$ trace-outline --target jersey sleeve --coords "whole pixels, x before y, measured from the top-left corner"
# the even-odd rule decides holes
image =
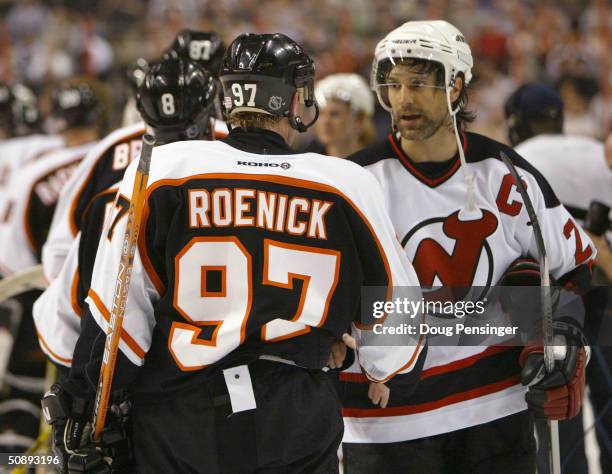
[[[595,247],[586,233],[554,195],[553,191],[544,178],[535,170],[518,170],[527,184],[527,192],[532,201],[542,232],[548,258],[550,271],[552,277],[559,280],[582,265],[589,264],[596,255]],[[524,252],[535,258],[539,255],[532,227],[529,223],[529,218],[525,209],[517,223],[516,235]]]
[[[391,220],[386,211],[384,196],[380,185],[373,175],[363,169],[363,182],[360,187],[367,192],[361,192],[355,196],[355,201],[363,220],[367,224],[363,232],[368,232],[375,242],[377,251],[372,252],[372,247],[359,249],[362,262],[362,269],[365,276],[364,286],[386,287],[384,300],[393,300],[400,298],[407,298],[420,301],[421,293],[417,276],[414,269],[404,252],[396,236]],[[415,370],[420,366],[419,362],[425,343],[423,339],[406,335],[403,345],[389,345],[388,336],[374,334],[371,327],[366,327],[358,323],[352,328],[358,344],[358,360],[366,376],[372,381],[385,382],[398,374],[406,374]],[[380,324],[397,326],[405,322],[411,317],[407,314],[396,314],[383,320]],[[358,243],[362,240],[357,236]]]
[[[42,249],[42,261],[45,277],[50,281],[57,277],[67,256],[73,240],[76,234],[71,231],[70,224],[70,214],[72,202],[75,194],[78,190],[82,183],[83,175],[83,165],[86,164],[84,160],[69,181],[62,190],[54,213],[49,232],[48,237]]]
[[[96,389],[104,350],[104,343],[109,324],[125,231],[127,223],[127,213],[119,213],[116,207],[106,220],[100,236],[91,283],[87,298],[81,325],[81,331],[75,347],[72,367],[67,388],[72,393],[87,397],[92,396]],[[119,350],[113,380],[113,390],[124,388],[133,382],[138,370],[144,364],[144,358],[150,347],[155,323],[153,308],[159,297],[142,264],[140,253],[136,248],[122,327],[120,335]],[[137,162],[133,162],[126,173],[126,177],[122,183],[118,195],[130,199]],[[109,228],[114,228],[109,239]]]
[[[103,331],[107,331],[120,262],[124,236],[128,219],[128,213],[119,213],[116,207],[107,219],[101,235],[96,256],[91,284],[86,301],[93,318]],[[155,320],[153,314],[153,307],[159,296],[144,267],[137,248],[134,259],[119,348],[134,365],[142,366],[145,355],[150,346]],[[130,200],[137,162],[129,167],[118,194]],[[113,225],[113,231],[109,240],[109,229]]]
[[[41,349],[53,362],[67,367],[71,367],[74,348],[80,332],[81,310],[77,300],[77,288],[79,277],[78,258],[78,251],[81,238],[79,233],[74,240],[60,272],[34,304],[32,312]]]

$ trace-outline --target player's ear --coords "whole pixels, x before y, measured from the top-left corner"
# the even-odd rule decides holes
[[[451,103],[455,103],[458,99],[464,86],[464,80],[462,75],[458,75],[455,79],[453,88],[450,93]]]
[[[300,116],[303,114],[304,108],[302,103],[300,99],[300,95],[297,89],[296,89],[292,97],[291,109],[291,113],[294,117],[296,116]]]

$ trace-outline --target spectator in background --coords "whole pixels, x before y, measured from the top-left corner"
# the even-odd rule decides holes
[[[551,87],[541,84],[528,84],[520,87],[512,94],[506,103],[505,111],[509,132],[509,141],[523,157],[533,165],[547,178],[560,200],[576,219],[584,219],[591,201],[598,200],[612,208],[612,173],[606,165],[604,157],[604,147],[601,142],[589,137],[562,133],[567,128],[564,124],[567,105],[558,92]]]
[[[560,78],[557,85],[560,94],[565,105],[565,115],[564,132],[570,134],[587,136],[597,138],[601,138],[601,120],[594,112],[591,106],[591,102],[597,93],[597,83],[592,77],[567,75]]]
[[[603,143],[590,137],[564,134],[564,102],[556,89],[542,84],[525,84],[517,89],[506,102],[505,111],[509,132],[509,139],[515,150],[544,175],[567,210],[580,222],[585,218],[592,201],[598,201],[612,208],[612,170],[605,164]],[[583,297],[588,315],[585,321],[585,332],[589,337],[594,353],[586,372],[595,417],[601,416],[597,429],[602,473],[612,472],[612,452],[607,451],[612,430],[612,414],[607,408],[610,392],[609,383],[605,376],[612,366],[612,348],[597,345],[604,309],[610,293],[609,287],[593,288]],[[574,474],[588,474],[588,469],[584,447],[584,434],[582,416],[559,422],[563,471]],[[595,261],[597,265],[609,266],[610,250],[603,236],[595,243],[604,254]],[[571,237],[571,227],[565,226],[569,231],[565,238]],[[540,465],[544,455],[540,453]]]
[[[316,139],[308,148],[308,150],[343,158],[372,143],[376,137],[372,118],[374,110],[374,98],[369,87],[363,78],[356,74],[333,74],[318,82],[315,87],[315,95],[320,108],[320,115],[314,129]]]

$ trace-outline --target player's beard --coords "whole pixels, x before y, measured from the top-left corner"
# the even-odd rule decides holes
[[[408,112],[402,111],[393,111],[393,120],[395,128],[399,131],[402,138],[413,141],[423,141],[433,136],[439,129],[447,124],[449,116],[447,112],[435,117],[427,114],[423,111],[412,111]],[[418,114],[420,117],[416,123],[409,125],[402,124],[401,119],[402,116],[408,114]]]

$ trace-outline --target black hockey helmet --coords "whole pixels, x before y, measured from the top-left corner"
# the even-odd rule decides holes
[[[543,84],[529,83],[521,86],[507,99],[504,109],[508,128],[509,140],[513,146],[535,135],[537,132],[533,130],[533,121],[548,121],[551,133],[561,133],[563,128],[564,106],[562,98],[554,88]]]
[[[205,138],[210,136],[210,119],[214,102],[217,92],[217,85],[211,74],[194,61],[177,58],[167,58],[151,65],[137,93],[137,103],[138,109],[146,123],[153,128],[158,142],[168,142],[180,140]]]
[[[295,41],[285,35],[277,33],[275,34],[242,34],[231,43],[222,62],[220,77],[224,93],[224,105],[227,116],[242,111],[253,111],[287,118],[294,129],[304,133],[318,118],[318,108],[314,94],[314,84],[315,68],[312,60]],[[306,126],[299,117],[294,117],[291,113],[293,99],[296,91],[306,107],[315,107],[315,116]]]
[[[225,52],[225,45],[219,35],[214,31],[207,32],[188,29],[184,29],[179,33],[170,47],[163,55],[163,59],[170,58],[180,58],[195,61],[216,77],[218,76],[219,71],[222,59]]]
[[[3,83],[0,86],[0,126],[8,136],[23,136],[40,130],[42,122],[37,98],[33,91],[23,84],[18,83],[11,86]]]
[[[90,85],[84,81],[74,80],[60,85],[53,91],[52,98],[52,118],[60,120],[64,122],[62,128],[72,128],[99,125],[103,118],[104,112],[104,108],[102,100]]]

